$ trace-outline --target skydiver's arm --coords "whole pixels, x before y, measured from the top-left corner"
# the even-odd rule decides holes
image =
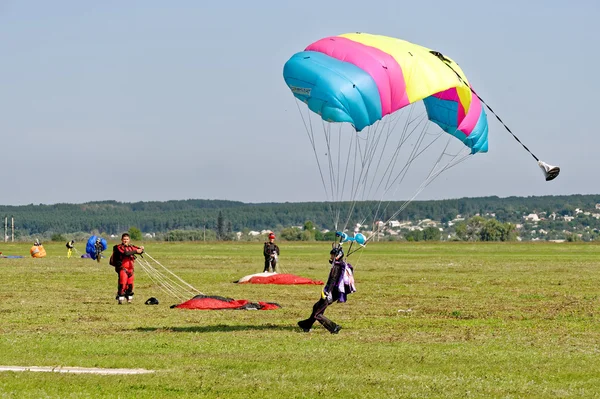
[[[119,253],[120,251],[123,255],[128,256],[135,255],[141,253],[140,251],[141,249],[143,253],[143,248],[141,248],[134,246],[130,246],[126,247],[121,245],[119,247],[118,245]]]
[[[342,269],[342,264],[339,262],[333,262],[331,271],[330,272],[327,282],[323,291],[331,293],[333,288],[337,285],[338,282],[341,275]]]

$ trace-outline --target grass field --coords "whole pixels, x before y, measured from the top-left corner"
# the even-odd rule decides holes
[[[372,243],[363,254],[353,256],[358,291],[344,304],[333,304],[325,313],[344,328],[335,336],[318,326],[309,333],[301,333],[295,322],[307,316],[322,287],[318,286],[237,285],[231,282],[245,275],[262,271],[262,243],[145,243],[148,253],[205,294],[279,303],[283,309],[272,311],[206,311],[169,309],[176,301],[165,296],[138,267],[134,304],[118,306],[115,300],[116,274],[105,259],[101,263],[79,258],[67,259],[64,243],[46,244],[47,258],[0,259],[0,365],[23,366],[68,366],[114,368],[143,368],[157,371],[152,374],[122,376],[29,372],[0,372],[0,398],[460,398],[600,398],[600,245],[577,243],[450,243],[436,244]],[[282,271],[322,280],[328,275],[328,243],[280,243]],[[27,255],[30,244],[0,244],[3,255]],[[147,306],[142,303],[153,295],[162,302],[157,306]]]

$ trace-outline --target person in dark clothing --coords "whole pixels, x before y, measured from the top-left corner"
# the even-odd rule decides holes
[[[344,254],[341,246],[337,244],[330,252],[330,262],[332,266],[329,275],[327,282],[321,294],[321,298],[314,304],[310,317],[304,320],[298,321],[298,326],[305,332],[309,332],[316,320],[332,334],[338,334],[342,327],[323,315],[328,306],[337,301],[341,303],[346,302],[348,295],[356,291],[353,274],[353,267],[344,260]]]
[[[73,249],[74,251],[75,240],[72,240],[66,243],[66,248],[68,249],[67,254],[67,258],[70,258],[72,255]]]
[[[128,303],[131,303],[133,298],[134,270],[135,254],[141,254],[145,251],[143,246],[138,247],[130,244],[130,237],[128,233],[123,233],[121,239],[122,243],[113,247],[113,254],[111,257],[111,264],[115,266],[115,270],[118,275],[118,290],[116,298],[118,300],[118,304],[122,304],[126,298]]]
[[[274,243],[275,237],[274,233],[270,233],[268,239],[269,237],[269,242],[265,242],[263,252],[265,258],[264,271],[262,272],[268,272],[271,267],[273,272],[276,272],[276,267],[278,259],[280,252],[279,247]]]

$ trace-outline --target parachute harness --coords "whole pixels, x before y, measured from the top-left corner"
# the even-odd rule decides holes
[[[547,164],[539,159],[536,155],[531,152],[528,147],[523,144],[520,140],[502,120],[493,110],[473,89],[460,75],[451,65],[452,61],[445,57],[440,52],[434,51],[430,51],[430,53],[437,57],[455,73],[461,83],[468,87],[472,93],[476,96],[497,119],[502,125],[514,138],[538,163],[538,164],[542,169],[545,175],[546,181],[552,180],[558,176],[560,172],[560,168],[558,166],[554,166]]]

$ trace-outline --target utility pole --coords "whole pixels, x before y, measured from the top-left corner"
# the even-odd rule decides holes
[[[14,242],[14,218],[15,217],[11,216],[11,220],[12,236],[12,242]]]
[[[9,217],[5,216],[5,222],[4,237],[3,241],[6,242],[8,241],[7,228],[7,222],[8,218]]]

